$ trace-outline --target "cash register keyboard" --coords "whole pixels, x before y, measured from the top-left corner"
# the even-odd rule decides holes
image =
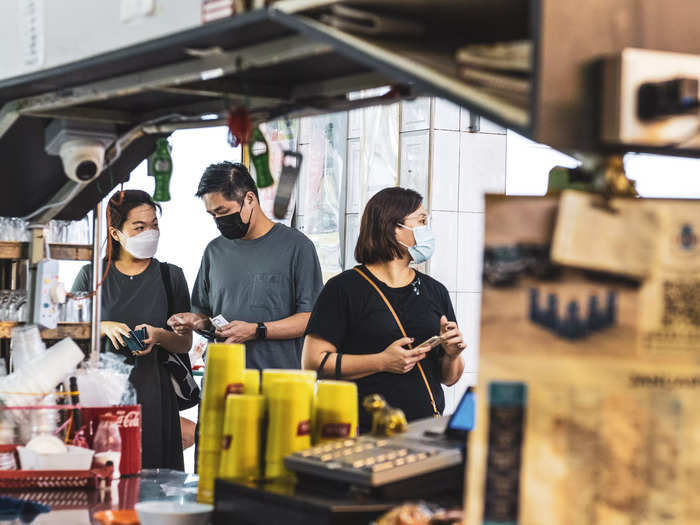
[[[456,465],[462,461],[462,452],[454,448],[432,446],[406,439],[396,438],[387,439],[364,437],[342,440],[321,445],[287,456],[284,461],[287,469],[316,477],[372,487],[387,484]]]

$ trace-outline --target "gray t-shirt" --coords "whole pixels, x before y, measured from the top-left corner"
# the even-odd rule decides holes
[[[322,274],[314,244],[303,233],[277,223],[268,233],[258,239],[248,240],[230,240],[220,236],[209,243],[204,253],[192,295],[192,311],[212,317],[221,314],[227,321],[264,322],[277,321],[298,313],[311,312],[322,287]],[[246,368],[299,368],[303,338],[287,340],[254,340],[246,343]]]

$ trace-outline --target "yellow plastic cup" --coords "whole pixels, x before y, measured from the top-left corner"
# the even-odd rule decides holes
[[[200,417],[200,438],[198,462],[199,474],[198,497],[199,501],[211,503],[213,499],[214,479],[218,474],[225,413],[225,401],[227,390],[242,391],[245,365],[245,346],[240,344],[217,344],[208,344],[204,383],[204,390],[202,398]]]
[[[311,391],[305,382],[296,380],[288,380],[278,379],[267,385],[267,397],[269,409],[265,459],[265,478],[272,478],[284,477],[290,474],[284,467],[283,458],[288,454],[309,448],[311,444]]]
[[[283,380],[300,381],[310,385],[313,392],[317,376],[316,371],[292,369],[264,369],[262,372],[262,395],[268,395],[268,391],[271,384],[276,381]]]
[[[317,382],[317,390],[315,404],[313,443],[317,444],[333,440],[350,438],[357,436],[358,422],[358,396],[356,383],[348,381],[322,380]]]
[[[200,448],[198,459],[198,466],[199,478],[197,499],[201,502],[213,504],[214,500],[214,490],[215,478],[218,471],[220,452],[203,452]]]
[[[247,395],[230,395],[226,400],[226,418],[224,424],[221,459],[219,469],[219,477],[255,479],[260,478],[262,428],[265,409],[265,398],[261,395]]]
[[[244,394],[255,395],[260,394],[260,374],[259,370],[255,369],[245,369],[244,372],[244,376],[243,380],[244,384]]]

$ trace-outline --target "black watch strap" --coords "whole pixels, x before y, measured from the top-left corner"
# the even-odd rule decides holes
[[[261,340],[263,340],[267,338],[267,329],[266,325],[262,322],[258,322],[257,324],[256,335],[256,339]]]

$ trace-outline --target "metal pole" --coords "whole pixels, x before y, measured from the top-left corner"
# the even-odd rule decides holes
[[[93,245],[92,268],[92,289],[96,290],[92,302],[91,347],[90,361],[92,365],[97,365],[99,361],[99,356],[101,339],[100,334],[101,308],[101,288],[97,287],[102,275],[102,261],[100,249],[102,230],[102,204],[98,201],[93,212]]]

